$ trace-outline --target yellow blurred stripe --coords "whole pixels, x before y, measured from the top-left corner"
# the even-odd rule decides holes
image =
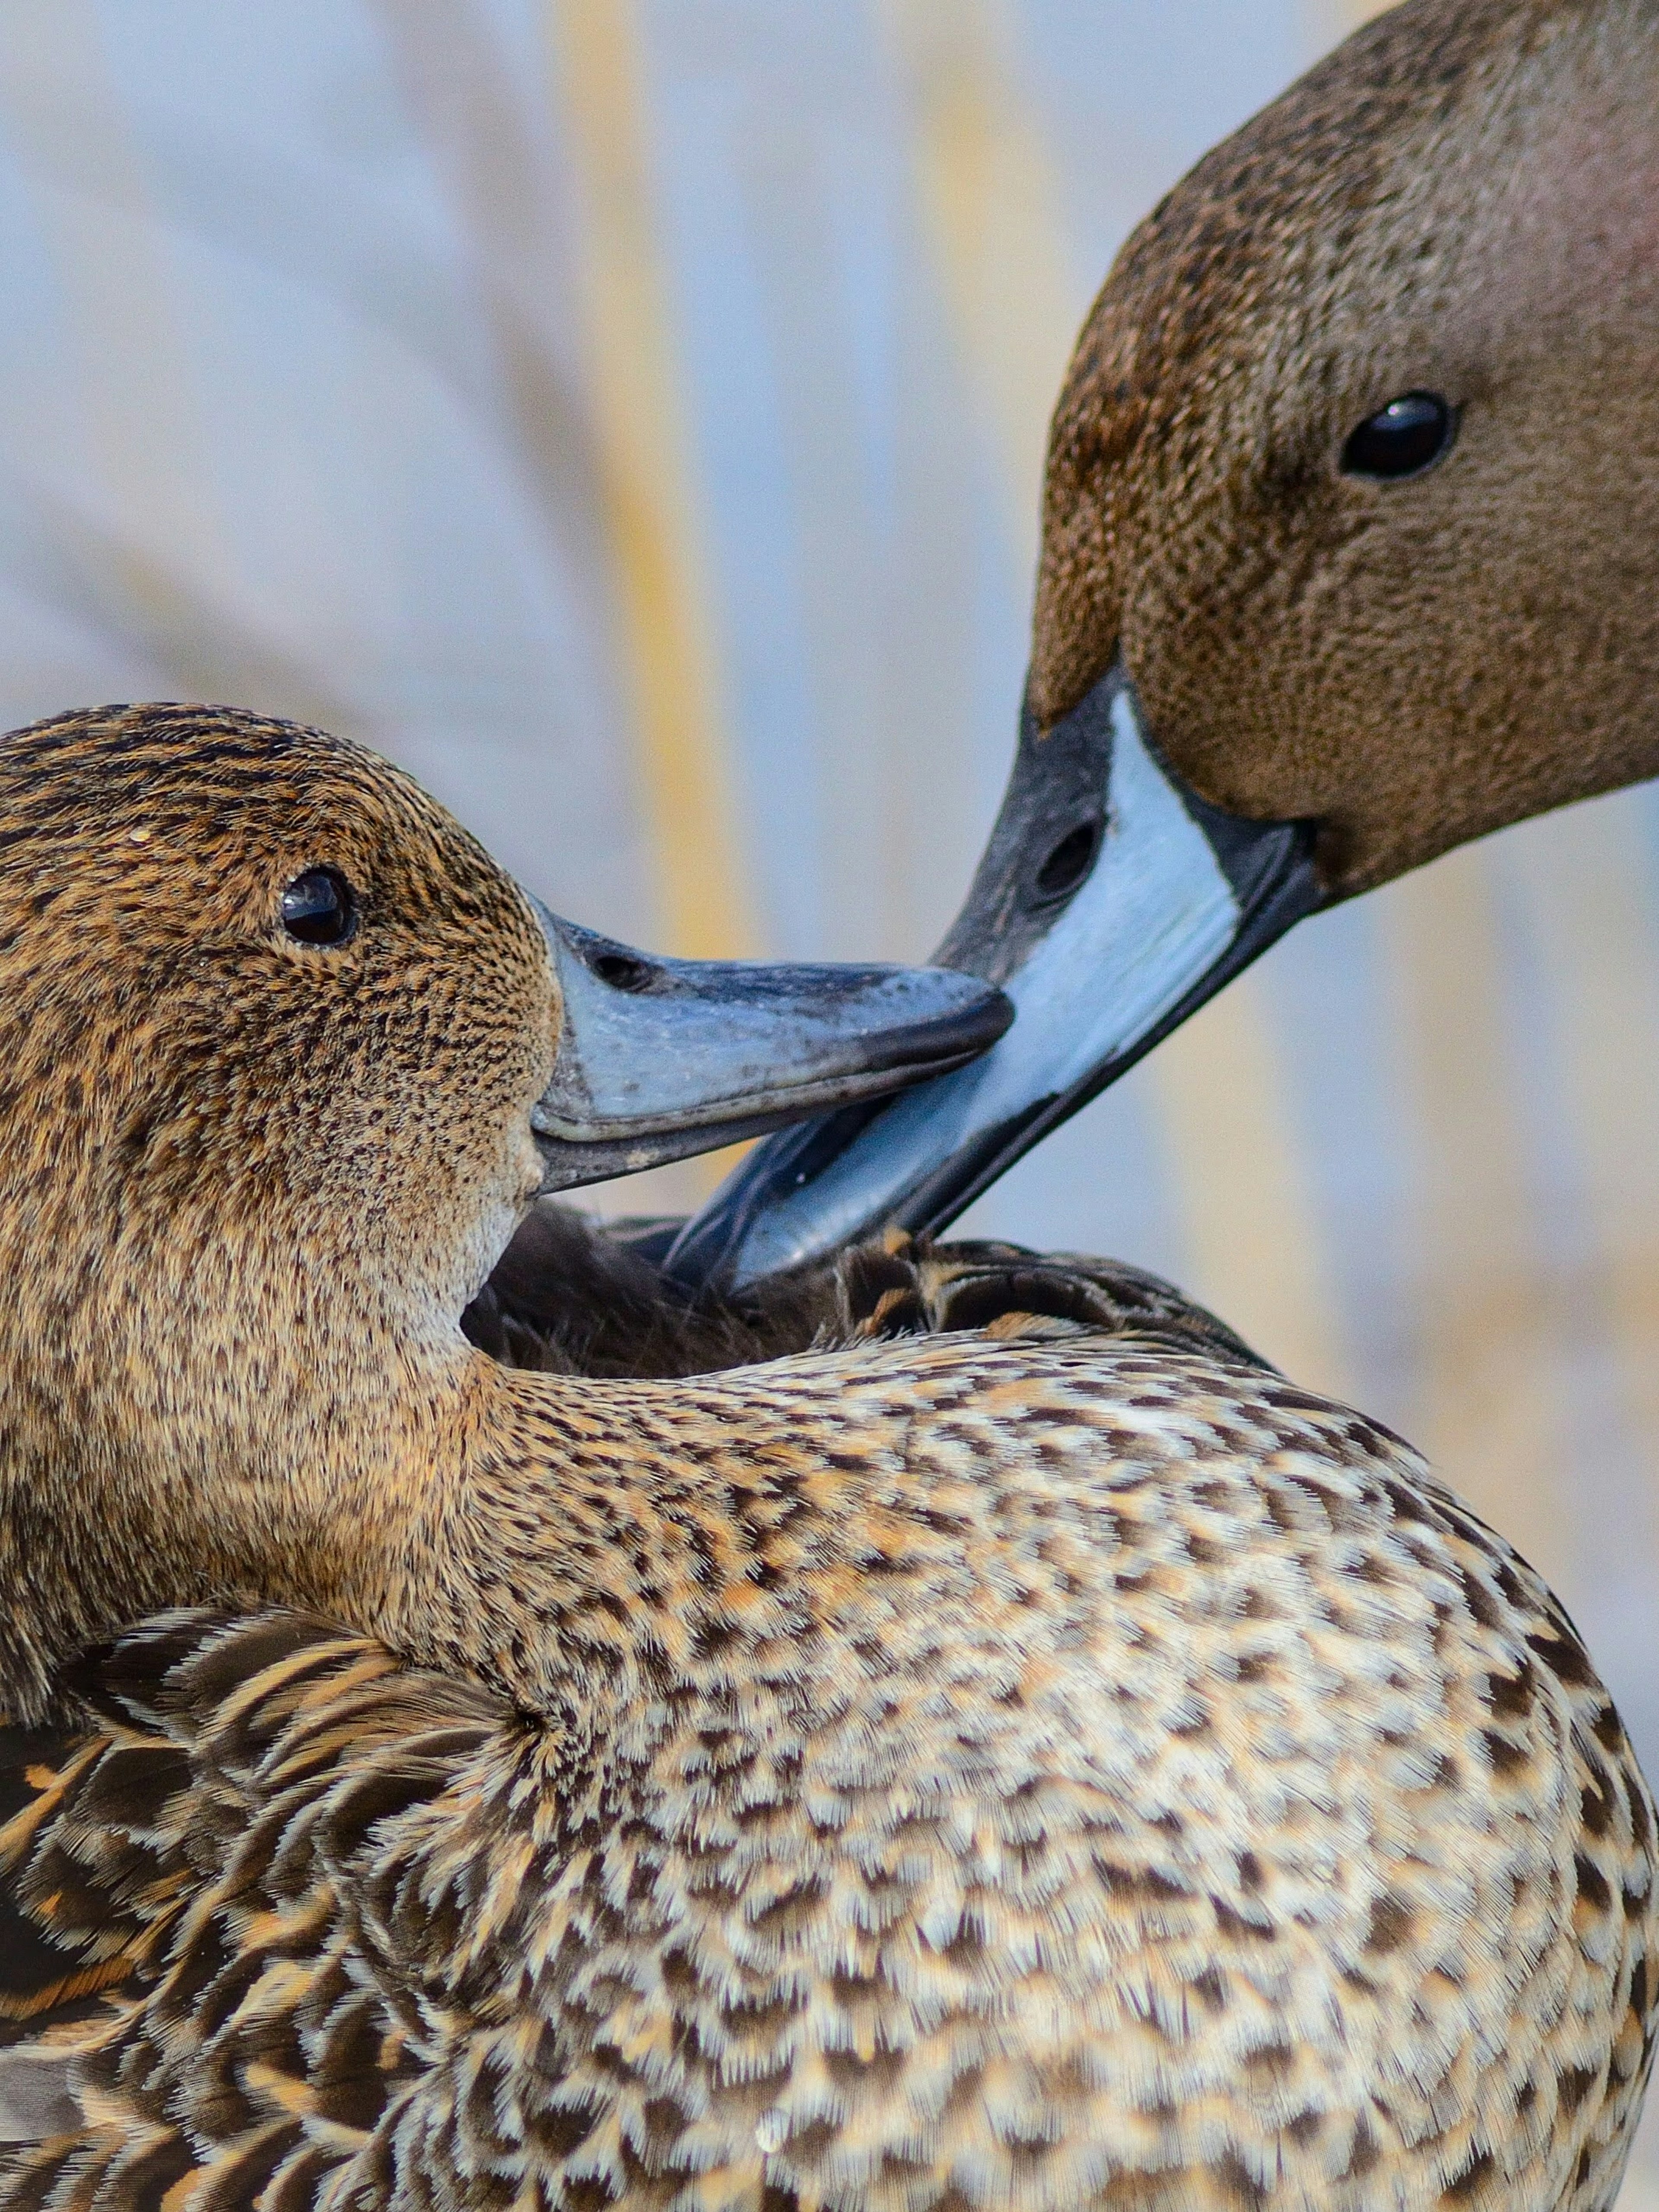
[[[1395,3],[1395,0],[1308,0],[1310,28],[1316,51],[1335,44],[1364,24],[1383,13]]]
[[[1648,1527],[1640,1535],[1650,1556],[1659,1556],[1659,989],[1649,869],[1632,799],[1620,798],[1583,805],[1511,833],[1505,857],[1530,908],[1534,939],[1544,968],[1571,1130],[1595,1238],[1595,1302],[1616,1351],[1628,1433],[1646,1462]],[[1569,1485],[1578,1471],[1564,1468]]]
[[[1007,483],[1016,543],[1026,574],[1034,568],[1047,423],[1086,300],[1069,278],[1060,191],[1039,114],[1022,92],[1016,21],[1004,0],[884,0],[884,15],[910,94],[917,188],[964,355],[979,386]],[[1194,1272],[1191,1288],[1291,1371],[1333,1392],[1345,1389],[1350,1368],[1327,1277],[1315,1208],[1285,1103],[1283,1075],[1255,978],[1248,978],[1158,1051],[1150,1063]]]
[[[1036,112],[1018,92],[1016,26],[1000,0],[884,0],[884,16],[912,97],[911,136],[918,192],[939,254],[941,276],[1005,478],[1022,575],[1035,576],[1041,487],[1048,421],[1085,306],[1068,275],[1058,186]]]
[[[1421,1395],[1407,1431],[1443,1474],[1550,1577],[1566,1579],[1571,1538],[1553,1491],[1564,1441],[1563,1351],[1559,1292],[1535,1247],[1536,1206],[1515,1103],[1527,1072],[1516,1064],[1502,1019],[1504,957],[1498,934],[1490,848],[1459,850],[1378,896],[1408,1096],[1419,1156],[1408,1236],[1414,1268]]]
[[[622,656],[631,680],[638,768],[664,933],[672,951],[692,957],[731,957],[753,949],[757,935],[741,862],[708,586],[708,556],[697,524],[691,449],[652,182],[648,114],[636,9],[631,0],[552,0],[568,135],[579,173],[591,398],[616,574]]]
[[[1190,1276],[1184,1287],[1228,1320],[1256,1348],[1302,1384],[1342,1399],[1352,1395],[1353,1377],[1323,1255],[1316,1217],[1291,1115],[1282,1058],[1276,1051],[1261,975],[1243,975],[1165,1042],[1148,1063],[1170,1147],[1176,1158]]]

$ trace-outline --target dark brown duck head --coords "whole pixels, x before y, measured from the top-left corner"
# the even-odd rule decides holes
[[[126,1619],[216,1589],[329,1596],[328,1567],[375,1518],[395,1525],[397,1483],[445,1460],[439,1401],[477,1365],[459,1321],[536,1193],[721,1142],[731,1131],[957,1062],[1001,1031],[1006,1011],[981,982],[931,972],[663,963],[558,921],[524,894],[443,810],[384,761],[330,736],[221,709],[160,706],[70,715],[0,739],[0,1699],[39,1706],[54,1656]]]
[[[1030,670],[1015,772],[968,902],[938,957],[1001,981],[1019,1010],[1013,1030],[979,1066],[894,1103],[789,1133],[755,1153],[680,1240],[678,1272],[744,1281],[886,1221],[938,1231],[1045,1132],[1086,1102],[1297,919],[1499,826],[1659,770],[1659,13],[1645,0],[1411,0],[1358,33],[1195,167],[1127,243],[1081,334],[1051,428]]]

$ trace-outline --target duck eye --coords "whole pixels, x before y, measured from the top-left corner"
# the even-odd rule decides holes
[[[1457,416],[1446,401],[1437,394],[1418,391],[1401,395],[1360,423],[1350,434],[1343,448],[1340,464],[1343,472],[1383,480],[1395,480],[1419,473],[1443,456],[1453,442]]]
[[[349,884],[337,871],[326,866],[307,871],[285,887],[281,898],[282,927],[294,939],[307,945],[333,948],[344,945],[354,935],[357,919],[356,902]]]

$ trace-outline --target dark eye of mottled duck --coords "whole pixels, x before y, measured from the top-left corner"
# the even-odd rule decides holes
[[[1455,412],[1443,398],[1431,392],[1414,391],[1398,397],[1360,423],[1349,435],[1343,448],[1340,465],[1345,473],[1385,480],[1395,480],[1419,474],[1444,455],[1453,442],[1456,424]]]
[[[306,871],[286,887],[281,898],[281,920],[287,934],[306,945],[331,948],[345,945],[355,933],[357,918],[356,900],[349,884],[338,872],[327,866]]]

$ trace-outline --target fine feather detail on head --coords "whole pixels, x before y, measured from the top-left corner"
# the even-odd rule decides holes
[[[1659,601],[1629,549],[1659,542],[1658,411],[1650,366],[1659,339],[1659,18],[1639,0],[1411,0],[1363,30],[1194,167],[1126,245],[1080,337],[1051,432],[1030,694],[1041,721],[1054,720],[1121,653],[1162,754],[1199,795],[1239,816],[1322,823],[1321,871],[1330,892],[1362,890],[1484,830],[1659,768],[1650,703],[1659,684]],[[1460,420],[1448,464],[1408,485],[1363,483],[1341,472],[1343,443],[1356,425],[1401,392],[1443,393]]]
[[[347,741],[229,709],[163,704],[68,714],[0,739],[0,1384],[8,1442],[0,1461],[0,1579],[30,1594],[0,1613],[0,1667],[26,1708],[50,1699],[50,1650],[158,1604],[258,1583],[264,1567],[304,1576],[333,1555],[317,1532],[343,1504],[339,1487],[407,1449],[405,1412],[428,1378],[465,1370],[459,1314],[501,1249],[541,1172],[528,1118],[555,1054],[558,998],[543,934],[524,896],[475,842],[404,775]],[[318,868],[331,870],[353,900],[354,926],[337,946],[305,942],[284,925],[284,891]]]

